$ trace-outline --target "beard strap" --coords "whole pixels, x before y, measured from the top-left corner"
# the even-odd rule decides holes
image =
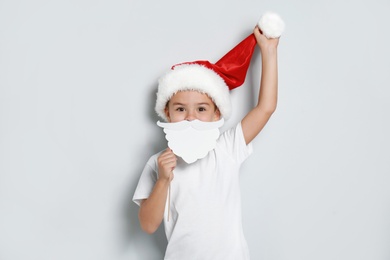
[[[168,215],[167,220],[169,223],[170,217],[170,212],[171,196],[171,183],[169,183],[168,192]]]

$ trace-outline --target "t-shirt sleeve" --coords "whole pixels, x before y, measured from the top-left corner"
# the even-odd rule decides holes
[[[133,198],[133,202],[134,202],[139,206],[141,205],[140,204],[143,199],[147,199],[151,193],[157,180],[157,176],[158,176],[156,164],[155,159],[154,161],[155,156],[154,156],[149,159],[142,172],[136,189]]]
[[[253,151],[252,143],[246,144],[240,121],[235,127],[234,127],[224,132],[220,137],[218,141],[218,144],[222,150],[223,148],[229,156],[238,163],[241,164],[244,160],[248,158]]]

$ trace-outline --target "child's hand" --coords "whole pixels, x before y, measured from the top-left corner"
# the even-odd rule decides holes
[[[270,48],[275,49],[277,48],[279,42],[279,38],[267,38],[261,31],[258,26],[256,26],[253,31],[254,34],[258,44],[262,52],[266,50],[269,50]]]
[[[158,158],[158,163],[159,179],[170,181],[173,179],[173,171],[176,166],[177,160],[176,156],[170,148],[167,148]]]

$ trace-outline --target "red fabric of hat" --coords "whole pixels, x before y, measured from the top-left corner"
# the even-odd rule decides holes
[[[240,86],[244,83],[246,76],[250,63],[256,44],[256,39],[253,33],[243,40],[227,53],[219,60],[214,64],[210,63],[209,61],[203,60],[196,61],[190,62],[186,62],[174,65],[172,69],[176,66],[184,64],[197,64],[202,65],[212,70],[218,74],[223,79],[230,90]]]

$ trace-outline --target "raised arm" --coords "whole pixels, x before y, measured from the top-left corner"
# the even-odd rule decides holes
[[[277,105],[278,85],[278,76],[277,53],[277,47],[279,42],[279,38],[275,39],[269,39],[263,35],[258,27],[256,26],[253,32],[256,38],[258,46],[260,47],[262,62],[262,68],[258,101],[257,105],[244,117],[241,123],[246,144],[249,144],[260,132],[266,124],[275,110]]]

